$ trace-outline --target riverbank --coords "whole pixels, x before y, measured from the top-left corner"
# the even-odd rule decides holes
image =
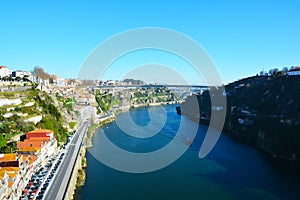
[[[147,107],[161,106],[166,105],[178,104],[181,102],[179,101],[170,101],[166,102],[152,103],[142,104],[132,105],[125,108],[123,106],[121,110],[116,110],[115,114],[111,116],[103,118],[99,120],[99,123],[95,123],[90,126],[88,130],[87,135],[84,141],[85,141],[85,145],[87,149],[88,148],[92,147],[92,139],[95,132],[97,128],[98,128],[113,122],[118,115],[124,112],[126,112],[130,111],[130,109],[140,108]]]
[[[132,137],[128,137],[124,132],[113,123],[110,124],[101,129],[97,129],[93,139],[93,146],[86,154],[88,164],[86,170],[86,179],[84,184],[76,193],[75,200],[105,199],[199,199],[203,198],[208,199],[295,199],[299,193],[299,184],[298,168],[294,168],[277,164],[271,160],[265,159],[265,157],[250,146],[234,141],[227,134],[222,134],[217,144],[207,157],[200,159],[198,158],[199,150],[203,143],[203,139],[207,132],[207,126],[200,125],[193,143],[180,158],[167,167],[155,172],[137,174],[125,173],[116,170],[107,166],[98,160],[95,156],[103,150],[103,146],[107,144],[103,139],[102,134],[109,135],[110,139],[120,147],[132,152],[151,152],[162,148],[172,140],[176,135],[180,125],[184,130],[188,130],[195,123],[185,117],[181,117],[174,112],[176,106],[170,105],[165,107],[167,111],[167,121],[165,125],[165,129],[161,132],[150,138],[140,139]],[[130,115],[137,124],[145,124],[145,117],[140,117],[148,114],[147,109],[132,109]],[[127,119],[124,117],[120,123],[126,123]]]
[[[210,92],[214,93],[214,98],[224,98],[225,95],[227,100],[227,111],[223,128],[224,132],[232,137],[251,144],[258,150],[263,152],[268,155],[273,159],[286,161],[286,163],[294,162],[300,164],[300,143],[299,138],[300,118],[299,112],[300,112],[299,102],[300,96],[300,76],[290,76],[270,77],[256,76],[243,79],[229,84],[225,86],[226,92],[219,88],[212,88],[211,91],[206,91],[201,94],[194,94],[188,97],[185,102],[180,105],[177,112],[203,124],[210,124],[211,112],[213,108],[211,104]],[[194,110],[195,106],[199,106],[200,111]],[[224,109],[224,105],[218,108]]]
[[[92,124],[89,128],[87,132],[86,136],[84,139],[84,144],[81,149],[80,157],[81,161],[81,166],[78,170],[76,182],[76,190],[82,186],[84,185],[86,175],[85,170],[87,165],[86,160],[86,153],[87,149],[92,147],[92,139],[97,128],[99,128],[114,121],[115,119],[115,117],[111,116],[113,117],[107,118],[105,119],[98,124]]]
[[[141,104],[132,106],[127,109],[123,109],[118,111],[115,115],[101,119],[99,123],[95,123],[90,126],[84,139],[84,146],[81,148],[84,148],[85,152],[85,154],[87,149],[92,147],[93,146],[92,141],[94,135],[97,129],[101,127],[110,123],[114,122],[116,116],[117,115],[122,113],[123,112],[127,112],[132,108],[137,108],[148,107],[173,104],[177,104],[180,102],[176,101],[173,101],[169,102],[163,102],[157,103]],[[86,155],[83,155],[82,159],[83,159],[84,164],[80,166],[83,166],[78,171],[76,186],[76,190],[82,186],[84,185],[86,174],[85,170],[87,165],[86,164]]]
[[[135,108],[148,107],[156,106],[165,105],[178,104],[181,102],[177,101],[167,101],[169,102],[165,102],[151,103],[139,104],[135,105],[131,105],[130,109],[131,108]]]
[[[85,144],[86,148],[88,148],[92,147],[92,139],[95,132],[97,128],[98,128],[113,122],[118,115],[124,112],[126,112],[130,111],[130,109],[140,108],[147,107],[161,106],[166,105],[178,104],[181,102],[177,101],[169,101],[167,102],[152,103],[142,104],[132,105],[125,108],[126,107],[122,107],[122,109],[116,111],[114,115],[100,119],[99,122],[100,123],[95,123],[90,126],[87,133],[87,137],[85,139]]]
[[[101,118],[100,121],[98,124],[92,124],[89,128],[87,132],[87,133],[86,137],[84,141],[85,141],[85,147],[88,148],[92,147],[92,139],[95,133],[96,129],[101,127],[107,124],[112,123],[115,119],[115,117],[113,116],[106,118],[105,119],[101,121]]]

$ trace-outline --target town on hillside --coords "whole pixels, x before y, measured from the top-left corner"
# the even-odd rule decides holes
[[[49,181],[55,174],[64,156],[64,151],[82,120],[81,109],[94,102],[94,98],[90,91],[84,87],[81,87],[85,81],[77,81],[73,79],[65,79],[45,73],[42,68],[35,68],[33,73],[21,70],[13,71],[2,65],[0,68],[0,171],[0,199],[42,199],[49,185]]]
[[[30,192],[32,195],[37,194],[39,187],[42,183],[45,177],[45,176],[52,166],[52,165],[57,158],[58,152],[56,139],[54,137],[53,131],[47,130],[38,129],[33,131],[26,133],[24,138],[17,142],[17,148],[16,153],[0,154],[0,199],[19,199],[21,196]]]
[[[82,121],[87,118],[84,110],[88,107],[92,108],[91,112],[94,124],[98,124],[106,120],[109,120],[121,111],[132,107],[136,107],[172,103],[177,103],[177,98],[175,94],[167,88],[158,85],[143,87],[144,83],[143,81],[131,79],[126,79],[122,81],[110,80],[104,81],[69,79],[59,77],[55,75],[50,75],[41,68],[36,66],[32,72],[21,70],[13,71],[4,66],[0,66],[0,199],[43,199],[48,187],[50,181],[60,164],[61,160],[64,155],[64,150],[69,143]],[[118,88],[118,86],[125,86],[125,90]]]
[[[224,112],[226,105],[226,112],[224,126],[221,127],[223,131],[234,138],[248,143],[252,145],[269,156],[277,160],[298,163],[300,162],[300,136],[299,132],[300,124],[300,67],[292,67],[289,69],[284,67],[282,70],[274,69],[269,70],[269,72],[263,71],[255,76],[244,78],[221,87],[214,87],[202,93],[195,93],[187,98],[181,105],[177,107],[177,112],[203,124],[210,124],[213,110],[216,114]],[[215,98],[226,98],[226,104],[217,106],[212,104],[210,95],[212,93]],[[194,105],[199,106],[199,109],[195,109]]]
[[[209,92],[203,91],[197,94],[193,92],[184,101],[173,91],[163,85],[146,85],[143,81],[131,79],[120,81],[109,80],[105,81],[69,79],[47,74],[42,68],[36,66],[32,72],[20,70],[12,71],[4,66],[0,66],[0,195],[0,199],[43,199],[50,181],[59,166],[64,155],[64,149],[68,144],[82,121],[87,118],[82,111],[89,105],[92,109],[92,117],[95,124],[99,124],[105,120],[113,118],[117,114],[125,110],[138,107],[166,104],[175,104],[182,103],[177,111],[192,118],[201,115],[195,119],[203,123],[209,123],[211,110]],[[300,67],[285,67],[281,70],[272,69],[268,72],[263,70],[255,76],[236,81],[225,86],[225,92],[219,95],[227,97],[228,109],[225,127],[228,133],[244,137],[253,142],[260,148],[274,156],[292,160],[299,160],[298,155],[299,144],[293,139],[298,136],[291,131],[288,145],[278,140],[281,136],[277,134],[276,130],[269,130],[261,121],[266,118],[271,125],[278,119],[278,131],[283,126],[288,126],[296,130],[300,121],[299,115],[289,116],[282,112],[286,109],[297,109],[297,102],[292,99],[291,91],[288,87],[294,77],[300,77]],[[202,113],[194,113],[195,109],[188,105],[195,94]],[[274,97],[279,102],[281,107],[272,107]],[[216,90],[219,88],[209,88],[209,90]],[[288,104],[286,98],[291,98]],[[260,116],[259,120],[255,116]]]

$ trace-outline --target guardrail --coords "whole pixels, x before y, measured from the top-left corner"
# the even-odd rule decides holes
[[[64,199],[66,193],[68,189],[70,183],[69,182],[73,173],[75,164],[76,164],[82,142],[87,130],[88,125],[88,121],[84,121],[81,125],[80,127],[73,136],[71,140],[67,145],[65,150],[61,151],[61,153],[64,152],[65,154],[59,166],[56,171],[55,175],[52,178],[52,180],[48,186],[44,194],[43,199],[47,199],[47,197],[54,199]],[[57,177],[56,177],[59,172],[64,164],[65,170],[61,184],[58,190],[53,190],[57,192],[52,194],[48,193],[51,191],[50,187],[56,187],[53,185]],[[70,161],[69,163],[63,163],[66,162],[67,156],[72,156],[70,157],[72,158],[68,157]],[[73,150],[75,150],[72,152],[70,150],[73,145],[76,145],[75,146]],[[76,143],[74,144],[74,138],[78,136]],[[69,155],[67,154],[71,152],[72,154]],[[77,134],[81,134],[79,135],[77,136]]]
[[[67,191],[69,187],[71,181],[72,175],[74,171],[75,166],[77,162],[78,156],[80,152],[81,147],[83,139],[87,131],[87,126],[88,128],[87,124],[84,128],[85,130],[84,129],[84,134],[82,134],[82,138],[79,139],[80,142],[78,144],[78,149],[76,151],[76,158],[73,163],[71,171],[67,184],[65,191],[63,195],[63,199],[65,198]]]

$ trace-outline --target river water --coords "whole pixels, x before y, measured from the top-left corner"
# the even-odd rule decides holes
[[[199,159],[198,153],[207,129],[205,125],[199,125],[196,137],[192,144],[182,156],[170,165],[164,168],[153,172],[143,173],[132,173],[122,172],[111,168],[101,163],[95,154],[100,151],[100,147],[104,145],[101,134],[105,134],[113,143],[121,148],[129,151],[138,153],[155,151],[167,145],[176,135],[181,120],[187,131],[195,123],[183,116],[177,115],[175,109],[176,105],[168,105],[164,107],[167,114],[167,120],[162,130],[154,136],[149,138],[137,138],[129,136],[122,131],[115,122],[98,129],[93,138],[93,147],[88,150],[86,155],[87,159],[86,178],[85,184],[76,191],[75,199],[85,200],[98,199],[201,199],[297,199],[300,194],[300,182],[299,167],[292,165],[287,165],[271,159],[251,146],[242,143],[234,140],[223,133],[212,151],[204,159]],[[150,122],[148,108],[138,108],[130,111],[130,115],[135,122],[141,126],[147,126]],[[183,139],[181,143],[187,143]]]

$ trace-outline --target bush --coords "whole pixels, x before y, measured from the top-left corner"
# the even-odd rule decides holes
[[[74,128],[76,124],[76,122],[70,122],[69,125],[70,128],[73,129],[74,129]]]

